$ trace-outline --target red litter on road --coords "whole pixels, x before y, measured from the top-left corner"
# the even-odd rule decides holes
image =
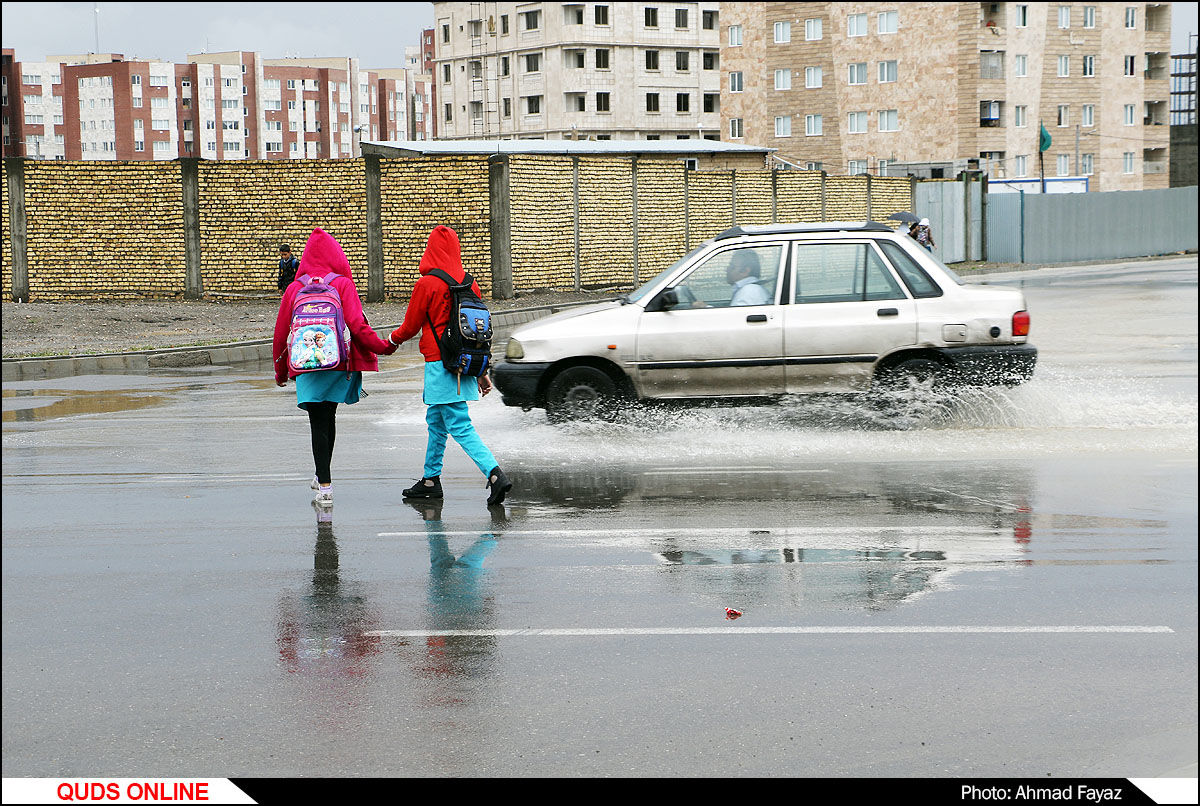
[[[727,620],[734,620],[742,616],[744,614],[742,612],[731,608],[725,608]]]

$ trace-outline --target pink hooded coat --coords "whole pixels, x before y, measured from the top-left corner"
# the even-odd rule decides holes
[[[332,272],[337,275],[331,283],[340,296],[345,322],[350,331],[349,371],[378,371],[377,354],[391,353],[391,347],[372,330],[366,319],[348,261],[340,244],[330,235],[321,229],[315,228],[305,247],[296,278],[306,275],[323,278]],[[297,374],[289,369],[287,343],[295,297],[301,286],[298,278],[286,288],[280,306],[274,331],[273,352],[276,382],[281,383]]]

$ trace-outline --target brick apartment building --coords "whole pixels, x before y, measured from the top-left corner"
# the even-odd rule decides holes
[[[1167,187],[1170,6],[1164,3],[722,3],[722,139],[778,148],[778,156],[805,169],[819,167],[836,174],[886,173],[889,164],[942,163],[985,170],[992,179],[1037,177],[1039,123],[1051,134],[1052,146],[1044,155],[1046,176],[1089,175],[1091,190],[1129,190]]]
[[[147,160],[186,157],[229,159],[334,158],[356,156],[362,140],[426,138],[432,114],[427,100],[412,108],[417,95],[428,96],[428,78],[406,67],[363,71],[355,58],[263,59],[259,53],[242,51],[194,55],[184,64],[147,60],[127,60],[120,54],[53,56],[44,62],[18,62],[12,49],[3,49],[3,155],[47,159]]]

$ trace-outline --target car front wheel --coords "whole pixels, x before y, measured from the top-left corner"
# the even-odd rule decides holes
[[[615,413],[617,397],[617,386],[610,376],[598,368],[587,366],[575,366],[564,369],[551,380],[546,393],[546,407],[548,418],[553,422],[605,418]]]

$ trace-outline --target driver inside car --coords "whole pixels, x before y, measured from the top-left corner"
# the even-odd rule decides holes
[[[753,249],[742,249],[735,252],[726,271],[726,280],[732,287],[732,295],[728,307],[764,305],[771,304],[772,300],[768,291],[759,284],[761,273],[759,257]],[[692,303],[693,308],[709,307],[708,303],[702,300],[697,300]]]

